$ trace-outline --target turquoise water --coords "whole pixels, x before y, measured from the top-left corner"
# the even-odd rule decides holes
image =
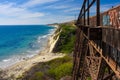
[[[43,25],[21,25],[23,26],[18,25],[14,26],[16,25],[12,26],[0,26],[0,68],[9,66],[10,65],[14,64],[14,63],[19,61],[23,59],[23,58],[30,57],[31,57],[39,53],[41,49],[42,50],[46,45],[48,40],[48,38],[52,33],[54,29],[54,27],[47,26]]]

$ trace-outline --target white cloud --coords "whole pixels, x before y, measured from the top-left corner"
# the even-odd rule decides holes
[[[73,7],[75,8],[70,8],[66,10],[63,11],[66,12],[71,12],[78,11],[79,10],[80,12],[80,8],[78,7]]]
[[[32,12],[24,8],[19,7],[14,5],[14,3],[5,3],[7,4],[3,3],[5,4],[0,4],[0,16],[1,16],[0,20],[0,24],[25,24],[26,22],[26,24],[30,23],[28,24],[33,23],[38,23],[39,18],[38,20],[38,18],[42,17],[46,14],[39,12]]]
[[[79,7],[71,7],[73,8],[65,9],[64,12],[69,13],[75,14],[79,12],[80,12],[81,8]],[[113,5],[117,5],[117,3],[113,4],[111,4],[101,5],[101,9],[100,7],[101,12],[103,12],[109,10]],[[96,11],[96,6],[92,6],[90,9],[90,12],[92,16],[95,15]],[[77,11],[77,12],[76,13],[76,11]]]
[[[11,3],[7,4],[0,4],[0,15],[8,16],[9,17],[10,16],[22,18],[31,18],[44,16],[44,14],[39,12],[31,12],[28,10],[24,8],[18,7],[13,7],[15,6]]]
[[[0,18],[0,25],[22,25],[29,24],[33,24],[37,25],[38,24],[45,24],[44,20],[43,22],[42,19],[36,18],[23,19],[9,18]]]
[[[32,24],[30,25],[35,25],[39,24],[37,25],[41,24],[45,24],[58,23],[66,22],[72,20],[76,19],[75,18],[75,16],[56,16],[58,15],[54,16],[56,15],[50,15],[52,16],[47,16],[43,18],[45,19],[39,18],[32,18],[26,19],[22,19],[10,18],[12,19],[8,18],[0,18],[0,25],[15,25],[22,24],[20,25],[30,24],[28,25]]]
[[[38,18],[44,16],[44,14],[42,13],[36,12],[34,13],[30,13],[26,12],[26,14],[18,16],[20,18]]]
[[[59,1],[57,0],[29,0],[28,2],[22,5],[22,7],[33,7],[39,4],[44,4],[54,2]]]
[[[56,4],[52,4],[44,7],[46,9],[69,9],[73,6],[75,6],[75,4],[70,5],[72,4],[69,3],[73,3],[74,0],[63,0],[63,1],[55,3]]]
[[[44,4],[51,3],[55,2],[56,4],[56,1],[61,1],[59,0],[26,0],[29,2],[26,2],[20,5],[21,4],[17,4],[12,2],[1,3],[0,6],[0,25],[5,24],[9,25],[9,24],[13,25],[14,24],[44,24],[57,22],[61,22],[68,21],[74,18],[72,17],[74,16],[72,16],[67,15],[66,17],[66,13],[64,14],[64,12],[63,11],[59,11],[62,12],[64,15],[59,15],[62,13],[54,14],[54,12],[48,12],[44,11],[47,13],[43,13],[36,10],[34,13],[30,8],[37,6],[38,4],[42,4],[40,5]],[[60,2],[59,5],[55,4],[54,5],[50,4],[52,6],[48,6],[48,8],[59,9],[63,9],[61,10],[68,9],[72,6],[68,5],[62,5],[64,4]],[[74,1],[72,0],[65,0],[67,1],[63,1],[65,2]],[[42,8],[45,7],[47,6],[43,6]]]
[[[50,15],[52,16],[48,16],[44,17],[48,19],[47,20],[43,19],[42,21],[48,24],[53,23],[59,23],[66,22],[72,20],[76,19],[75,18],[75,16],[71,16],[67,15],[68,16],[62,15]]]
[[[65,9],[71,7],[67,5],[51,5],[44,8],[56,9]]]

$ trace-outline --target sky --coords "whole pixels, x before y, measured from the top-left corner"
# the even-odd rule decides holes
[[[66,22],[68,21],[77,19],[78,16],[83,2],[83,0],[0,0],[0,25],[18,25],[33,24],[31,25],[36,24],[34,25],[42,24],[46,24],[57,23]],[[101,0],[101,12],[102,12],[109,9],[113,6],[118,5],[120,5],[120,0]],[[91,9],[91,13],[95,13],[95,7],[94,5]]]

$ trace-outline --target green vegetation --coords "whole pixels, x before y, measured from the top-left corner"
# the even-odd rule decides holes
[[[48,62],[42,62],[38,64],[32,68],[27,72],[24,74],[22,80],[59,80],[63,77],[67,76],[71,76],[73,64],[72,65],[73,60],[72,62],[72,57],[70,56],[72,53],[74,47],[75,37],[76,27],[72,25],[72,26],[69,24],[60,24],[60,27],[55,33],[61,32],[55,36],[54,39],[56,39],[58,35],[60,36],[58,41],[53,50],[53,52],[58,53],[65,53],[66,55],[66,56],[62,58],[58,58],[50,61]]]
[[[68,24],[61,24],[60,27],[61,31],[62,30],[60,34],[59,33],[60,37],[57,43],[55,49],[54,47],[53,52],[57,52],[66,53],[67,54],[72,52],[74,47],[75,39],[75,37],[76,27]]]
[[[41,72],[36,72],[32,78],[30,79],[33,80],[43,80],[43,78],[44,74]]]
[[[92,80],[91,77],[88,77],[87,80]]]
[[[51,68],[49,71],[49,74],[55,78],[55,80],[59,80],[62,76],[63,77],[67,75],[71,75],[72,70],[71,72],[72,68],[72,63],[70,62],[66,63],[65,63],[55,68]]]
[[[72,72],[72,57],[68,56],[66,56],[62,58],[58,58],[53,60],[47,63],[50,65],[50,69],[48,70],[48,74],[56,80],[58,80],[62,77],[66,75],[69,75],[70,76]]]
[[[50,80],[48,79],[58,80],[62,77],[67,76],[71,76],[72,70],[72,57],[68,56],[66,56],[62,58],[59,58],[52,60],[48,62],[42,63],[40,63],[33,67],[30,71],[25,73],[23,78],[21,77],[23,80],[25,79],[30,80]]]

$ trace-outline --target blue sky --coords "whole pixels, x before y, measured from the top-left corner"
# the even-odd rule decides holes
[[[20,25],[29,24],[43,24],[56,23],[69,21],[75,19],[75,15],[77,17],[78,15],[83,2],[83,0],[0,0],[0,25],[15,25],[22,24]],[[120,5],[120,0],[101,0],[101,11],[103,11],[107,10],[113,6],[118,5]],[[91,12],[94,13],[95,13],[95,9],[94,5],[91,9]]]

